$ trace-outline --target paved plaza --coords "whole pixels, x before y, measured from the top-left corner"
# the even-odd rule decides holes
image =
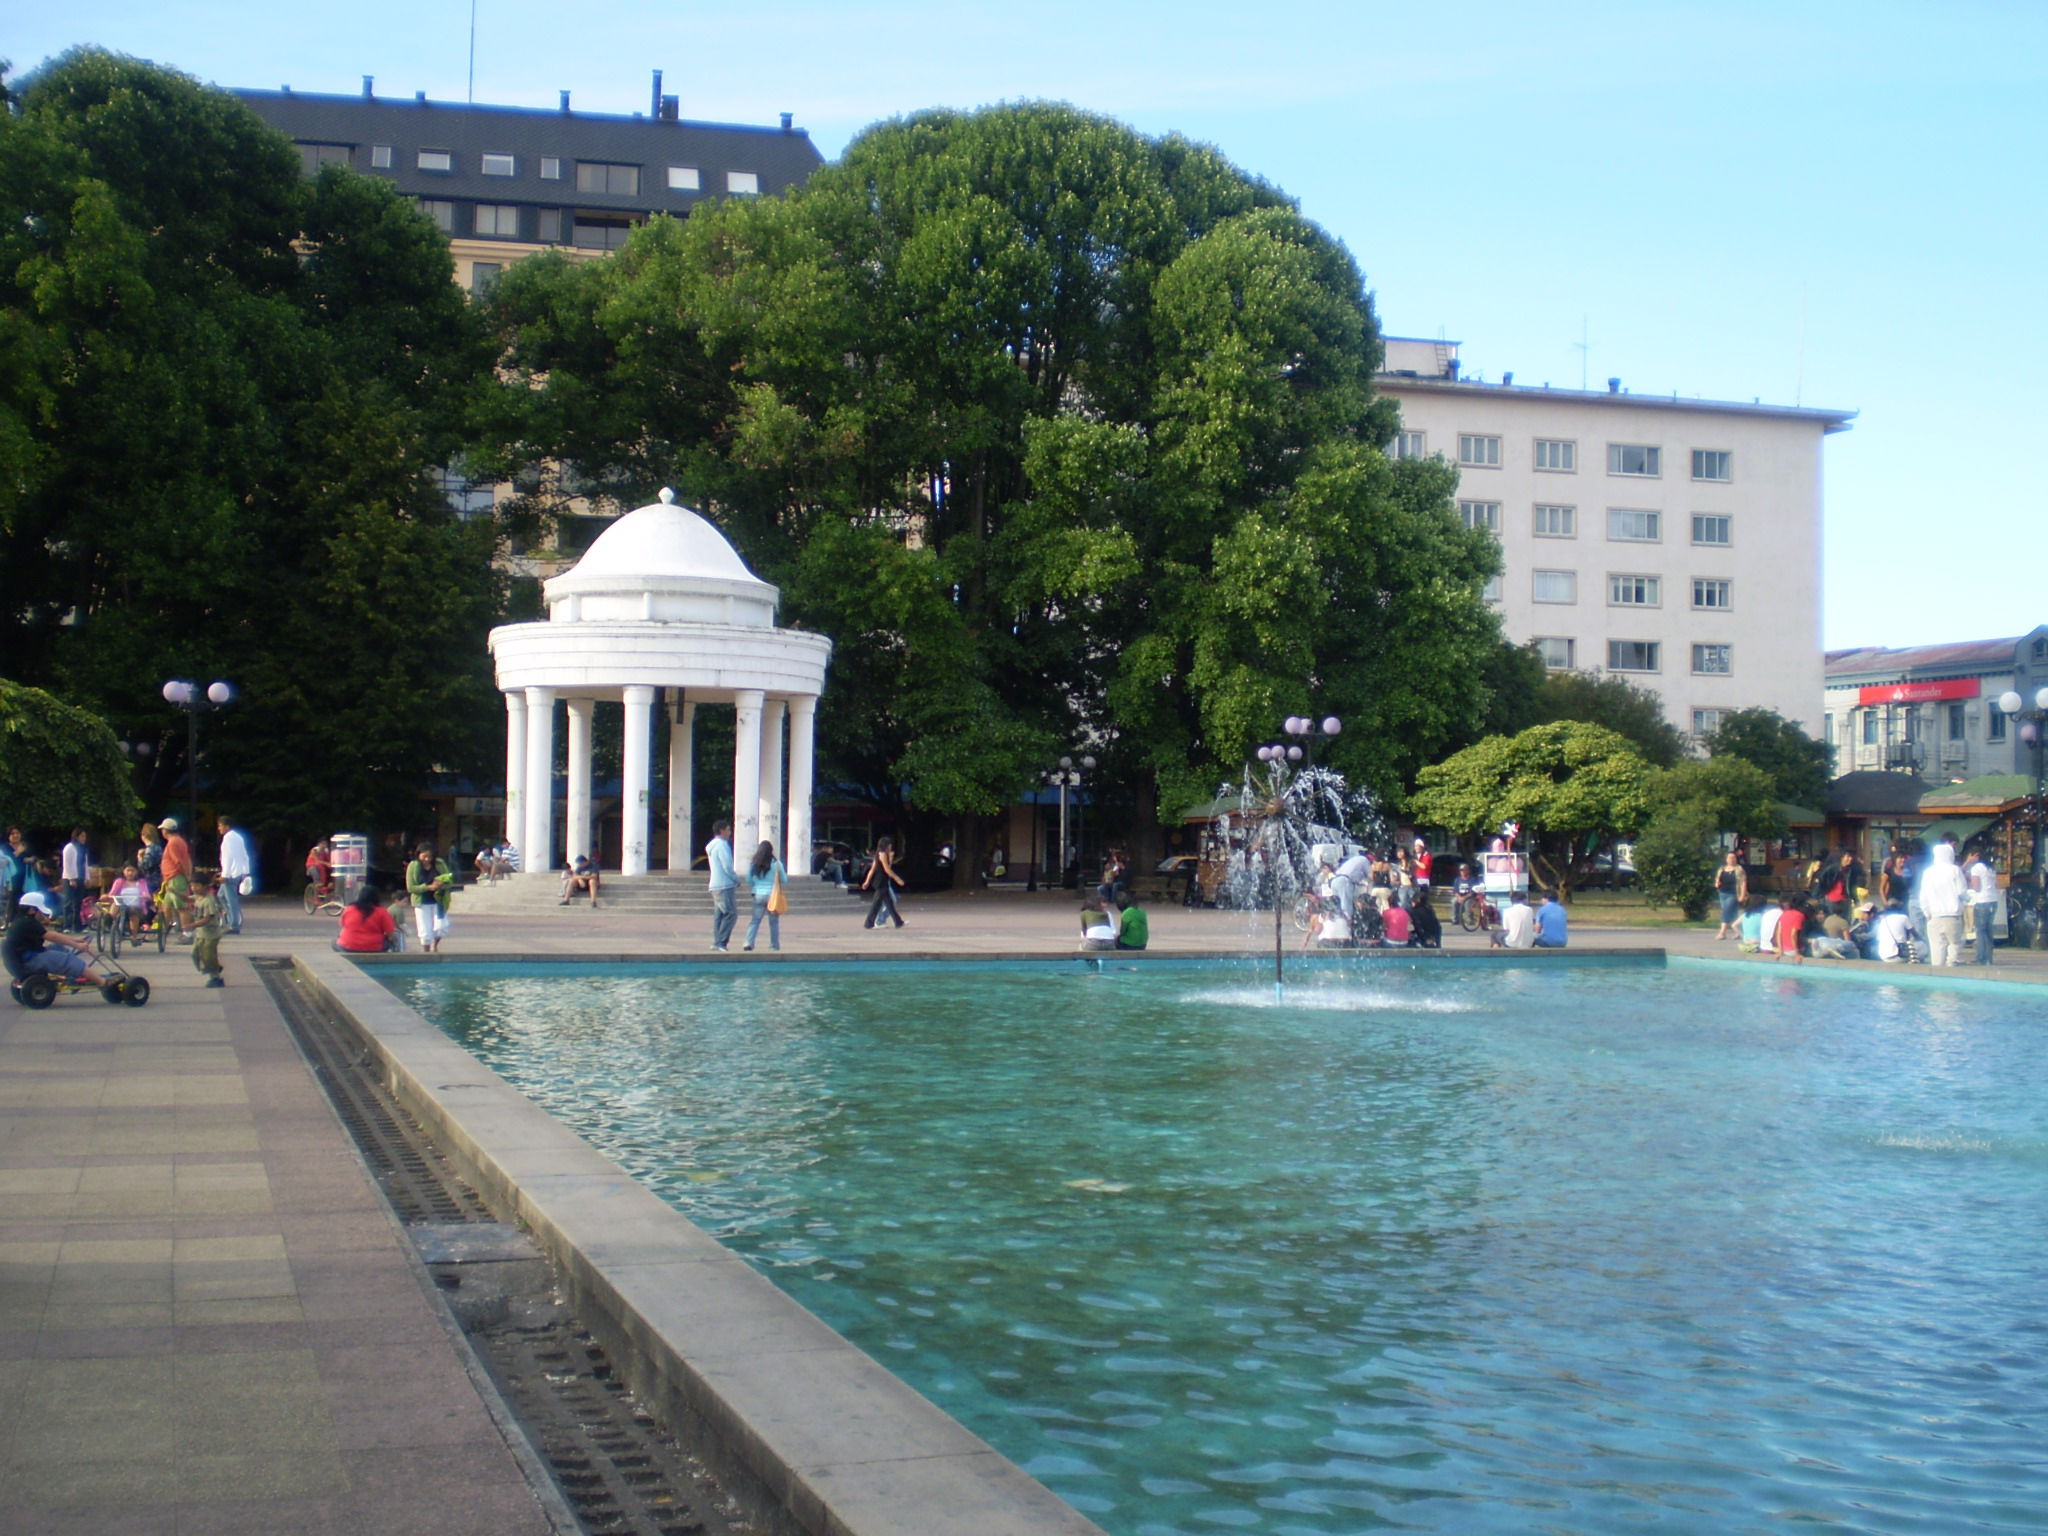
[[[142,1010],[71,996],[43,1013],[0,1004],[0,1528],[16,1536],[50,1533],[419,1533],[515,1535],[554,1529],[403,1236],[250,965],[251,957],[325,948],[335,924],[275,901],[255,901],[246,933],[225,943],[228,987],[209,992],[181,950],[136,961],[156,990]],[[861,903],[807,904],[784,921],[786,955],[879,957],[1072,954],[1076,901],[1063,893],[908,897],[903,931],[863,931]],[[490,913],[488,898],[457,910],[444,958],[633,955],[773,966],[774,954],[707,956],[708,924],[689,914],[536,906]],[[1153,949],[1166,954],[1271,951],[1271,915],[1153,908]],[[1735,958],[1709,925],[1696,929],[1577,929],[1574,945]],[[2048,983],[2048,952],[1999,951],[1994,979]],[[1485,937],[1451,934],[1451,952],[1484,952]]]

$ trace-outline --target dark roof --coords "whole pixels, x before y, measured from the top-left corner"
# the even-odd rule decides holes
[[[1916,814],[1921,797],[1930,792],[1933,786],[1916,774],[1867,769],[1841,776],[1829,783],[1825,799],[1826,810],[1832,815],[1890,816]]]
[[[1907,670],[1968,672],[2013,666],[2020,637],[1901,648],[1865,647],[1826,652],[1825,672],[1828,677],[1851,677],[1866,674],[1892,674]]]
[[[555,204],[617,211],[686,213],[697,201],[726,194],[728,172],[753,172],[762,195],[772,195],[807,179],[823,160],[804,131],[580,112],[279,91],[236,90],[232,93],[266,122],[299,143],[347,146],[354,169],[390,179],[409,196],[490,202]],[[579,191],[575,168],[578,161],[640,166],[638,193]],[[671,165],[699,170],[699,191],[671,191],[667,184]],[[482,175],[483,154],[512,154],[517,169],[510,177]],[[454,168],[449,172],[421,171],[417,156],[422,149],[450,152]],[[393,148],[389,169],[372,168],[370,149],[377,144]],[[561,161],[561,179],[541,179],[542,157]]]

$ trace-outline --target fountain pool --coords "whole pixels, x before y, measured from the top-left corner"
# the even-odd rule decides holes
[[[1753,967],[1642,963],[1334,964],[1292,974],[1284,1004],[1258,968],[1104,962],[1101,967],[906,963],[626,969],[440,966],[377,972],[396,992],[808,1306],[1117,1536],[1193,1533],[1764,1531],[1804,1520],[1860,1531],[2036,1530],[2048,1519],[2048,1327],[2038,1304],[2048,1289],[2048,1040],[2027,990],[1840,985]]]

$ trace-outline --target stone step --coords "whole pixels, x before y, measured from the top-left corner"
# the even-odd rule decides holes
[[[701,871],[685,875],[659,872],[629,879],[613,874],[601,879],[599,909],[631,914],[701,914],[709,919],[711,896]],[[531,914],[561,907],[561,882],[559,874],[537,877],[521,876],[463,887],[457,899],[456,912],[477,915]],[[813,879],[785,883],[791,912],[834,912],[856,908],[858,902],[837,886]],[[737,897],[741,912],[751,909],[751,890],[743,884]],[[587,900],[579,895],[571,901],[572,908],[588,908]]]

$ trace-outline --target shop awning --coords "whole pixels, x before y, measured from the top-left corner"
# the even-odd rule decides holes
[[[1931,823],[1918,834],[1926,844],[1930,845],[1941,840],[1945,836],[1953,836],[1958,844],[1965,844],[1991,824],[1996,818],[1986,817],[1960,817],[1937,820]]]

